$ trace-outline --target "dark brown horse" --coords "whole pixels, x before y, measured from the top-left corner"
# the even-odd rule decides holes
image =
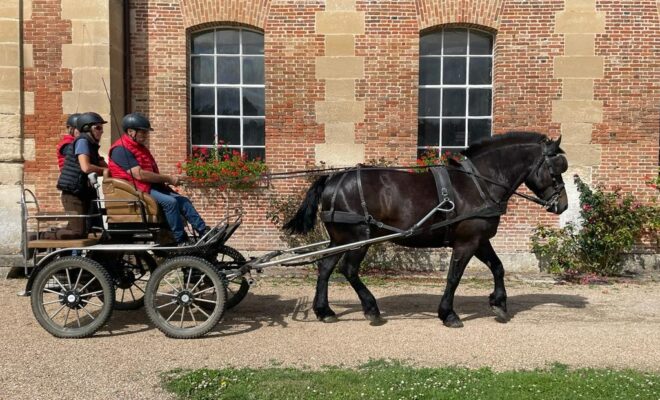
[[[521,184],[525,184],[538,198],[526,197],[545,206],[548,211],[559,214],[566,210],[568,205],[561,174],[567,170],[568,165],[560,147],[560,140],[554,141],[539,133],[514,132],[496,136],[471,146],[463,153],[467,160],[447,167],[445,177],[439,185],[431,172],[414,173],[394,169],[365,167],[319,178],[311,186],[297,214],[283,227],[293,233],[306,233],[315,225],[318,205],[321,200],[325,226],[330,236],[330,248],[403,231],[407,234],[392,241],[407,247],[449,247],[453,249],[447,277],[447,284],[438,309],[438,316],[447,327],[459,327],[463,325],[453,308],[454,294],[466,266],[473,255],[489,267],[494,277],[494,291],[490,294],[489,303],[499,320],[507,321],[506,293],[504,283],[504,269],[490,242],[495,235],[507,202]],[[339,260],[344,256],[340,269],[359,297],[366,318],[374,324],[384,323],[375,298],[358,276],[360,266],[369,246],[359,248],[324,258],[318,264],[318,278],[313,309],[318,318],[325,322],[334,322],[337,318],[328,303],[328,279]],[[409,230],[435,208],[440,208],[418,228]]]

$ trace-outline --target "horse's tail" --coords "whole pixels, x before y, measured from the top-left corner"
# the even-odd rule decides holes
[[[286,223],[282,228],[290,233],[295,233],[304,234],[310,231],[316,224],[318,204],[327,181],[328,176],[321,176],[314,182],[308,190],[304,199],[293,218]]]

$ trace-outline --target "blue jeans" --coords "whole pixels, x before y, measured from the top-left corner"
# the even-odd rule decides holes
[[[173,191],[167,192],[151,188],[150,194],[160,206],[171,229],[177,244],[186,241],[186,234],[184,230],[184,223],[183,216],[187,220],[198,233],[203,233],[207,226],[188,198],[181,195]]]

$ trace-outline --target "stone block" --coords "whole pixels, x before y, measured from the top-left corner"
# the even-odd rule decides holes
[[[109,20],[109,4],[108,0],[87,0],[83,1],[77,0],[61,0],[61,18],[71,20]]]
[[[20,114],[20,92],[17,87],[15,90],[0,90],[0,114]]]
[[[109,90],[110,79],[109,75],[110,73],[109,68],[99,67],[91,67],[87,68],[76,68],[72,69],[72,82],[73,92],[87,92],[92,91],[105,92],[103,81],[104,79]]]
[[[326,0],[326,11],[342,11],[355,10],[356,0]]]
[[[353,144],[355,141],[355,127],[354,123],[325,123],[325,144]]]
[[[19,47],[18,43],[0,43],[0,66],[9,66],[18,67],[20,66],[20,62]]]
[[[109,44],[99,45],[85,45],[63,44],[62,47],[62,68],[68,68],[91,67],[104,67],[109,65]]]
[[[355,100],[355,81],[352,79],[326,79],[325,84],[325,97],[327,101],[336,100]]]
[[[554,59],[554,76],[557,78],[603,78],[604,64],[603,57],[599,56],[559,56]]]
[[[569,223],[579,227],[581,223],[580,216],[579,192],[574,182],[574,176],[578,175],[582,181],[590,185],[592,178],[592,167],[588,166],[574,165],[569,159],[569,169],[562,175],[568,199],[568,209],[560,215],[560,226],[564,227]]]
[[[327,35],[325,38],[325,56],[353,56],[355,51],[355,44],[353,35]]]
[[[602,122],[603,114],[603,105],[602,101],[588,100],[556,100],[552,102],[552,121],[562,123],[568,122],[571,123],[597,123]]]
[[[317,164],[325,162],[327,166],[340,167],[349,166],[353,166],[358,163],[364,163],[364,144],[317,144],[315,147],[315,160]]]
[[[33,161],[36,159],[35,154],[35,139],[33,138],[25,138],[23,141],[23,158],[24,160]]]
[[[365,16],[364,12],[350,11],[326,11],[324,12],[316,12],[316,34],[364,34],[365,30]]]
[[[365,112],[365,107],[364,102],[356,101],[323,101],[319,102],[316,102],[316,120],[320,123],[333,123],[340,122],[353,123],[363,121]]]
[[[12,19],[0,19],[0,42],[9,43],[19,43],[19,26],[18,19],[10,20]]]
[[[19,0],[2,0],[0,3],[0,18],[7,18],[14,19],[18,20],[19,16]]]
[[[0,254],[19,254],[21,250],[22,230],[22,226],[20,206],[17,202],[20,197],[20,185],[3,185],[0,185],[0,219],[2,222],[2,229],[0,229]],[[4,166],[0,166],[0,173],[3,173]],[[22,172],[22,164],[20,168]]]
[[[564,50],[564,56],[591,56],[595,54],[595,34],[566,34],[564,38],[565,47]]]
[[[32,18],[32,12],[33,4],[32,0],[23,0],[23,20],[31,20]]]
[[[562,82],[562,100],[592,100],[594,96],[594,83],[593,79],[587,78],[583,79],[565,78]]]
[[[76,112],[91,110],[103,115],[104,114],[108,115],[110,111],[109,101],[105,92],[98,91],[96,92],[62,92],[63,104],[62,106],[64,115]]]
[[[100,23],[99,21],[91,20],[71,20],[72,30],[72,44],[109,44],[109,27],[107,23]]]
[[[564,0],[566,10],[583,11],[596,11],[596,0]]]
[[[589,144],[591,143],[593,128],[593,124],[589,123],[574,123],[566,122],[561,124],[562,145],[565,144]]]
[[[14,90],[20,88],[20,71],[18,67],[0,67],[0,90]]]
[[[23,92],[24,110],[24,114],[27,115],[34,115],[35,111],[35,96],[34,92],[29,92],[25,91],[27,92]]]
[[[364,77],[364,61],[363,57],[316,57],[316,79],[345,79],[349,78],[356,79]]]
[[[2,185],[7,185],[11,186],[18,185],[22,181],[23,169],[23,163],[0,163],[0,193],[2,190]],[[12,199],[13,202],[15,202],[20,198],[17,196]],[[0,196],[0,201],[4,198]]]
[[[23,64],[25,68],[30,68],[34,67],[33,46],[34,45],[30,44],[23,43]]]
[[[568,10],[557,13],[555,21],[555,32],[558,33],[568,34],[577,33],[605,33],[605,14],[603,13],[595,12],[595,10],[581,10]]]
[[[0,162],[18,162],[22,161],[21,146],[21,139],[17,137],[13,138],[0,138]]]
[[[21,134],[21,123],[19,114],[0,114],[0,138],[4,138],[19,137]]]
[[[590,167],[600,165],[601,155],[601,146],[592,144],[566,144],[565,146],[562,142],[561,148],[566,152],[566,155],[569,165],[573,167]]]

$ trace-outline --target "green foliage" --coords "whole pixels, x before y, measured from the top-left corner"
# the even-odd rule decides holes
[[[623,193],[619,188],[607,193],[602,187],[592,189],[576,175],[575,180],[579,193],[580,211],[582,226],[576,227],[570,224],[563,228],[559,229],[540,226],[536,228],[532,237],[532,250],[539,258],[542,264],[548,271],[559,274],[570,273],[592,273],[608,276],[621,274],[623,256],[632,250],[634,245],[645,235],[653,239],[657,246],[660,223],[660,209],[656,204],[644,205],[637,201],[633,194]]]
[[[413,368],[397,362],[374,361],[356,369],[346,369],[331,367],[316,371],[289,368],[243,369],[230,368],[218,370],[174,371],[164,377],[166,389],[183,399],[266,399],[270,400],[287,399],[457,399],[577,399],[657,399],[660,388],[660,377],[656,374],[629,371],[614,371],[606,369],[586,369],[572,370],[562,365],[557,365],[545,370],[495,372],[487,368],[477,370],[462,368]]]

